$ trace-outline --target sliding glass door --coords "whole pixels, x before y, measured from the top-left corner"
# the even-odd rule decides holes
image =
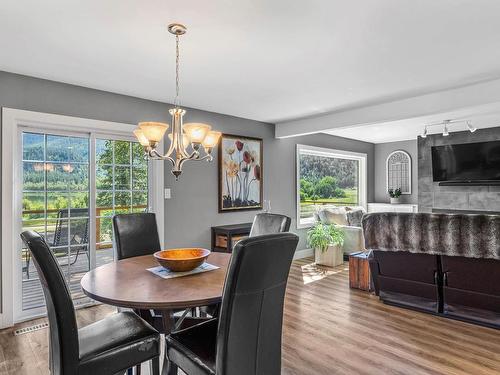
[[[102,250],[112,248],[112,218],[114,214],[138,212],[145,212],[148,207],[148,164],[144,156],[143,148],[139,143],[127,141],[97,138],[95,150],[96,170],[96,207],[95,211],[96,225],[96,250]],[[108,257],[97,257],[96,262],[98,266],[109,261]]]
[[[90,302],[81,291],[80,280],[86,272],[97,266],[113,261],[114,255],[112,244],[112,215],[119,213],[142,212],[148,210],[149,187],[148,178],[148,162],[144,159],[141,146],[132,140],[89,133],[84,134],[23,129],[20,135],[22,146],[21,172],[22,210],[18,213],[23,230],[33,230],[43,235],[59,264],[69,286],[75,305],[82,305]],[[23,245],[18,254],[17,286],[15,320],[18,321],[43,314],[45,303],[39,279],[29,252]]]

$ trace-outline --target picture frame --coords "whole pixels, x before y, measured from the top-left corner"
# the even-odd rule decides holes
[[[218,153],[218,182],[219,188],[218,201],[219,213],[250,210],[259,210],[263,208],[263,139],[259,138],[235,135],[231,134],[222,134],[219,142]]]

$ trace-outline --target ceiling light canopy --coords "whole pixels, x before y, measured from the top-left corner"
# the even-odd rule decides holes
[[[203,123],[193,123],[183,124],[183,117],[186,111],[180,107],[179,94],[179,70],[180,64],[179,41],[179,36],[185,34],[187,30],[185,25],[175,23],[168,26],[169,32],[175,36],[176,42],[176,94],[174,102],[174,107],[169,110],[171,117],[171,132],[167,135],[170,141],[170,145],[167,152],[163,155],[159,153],[157,149],[159,142],[163,139],[166,132],[169,128],[169,125],[161,122],[140,122],[133,133],[144,148],[146,156],[151,159],[164,160],[170,161],[172,165],[172,174],[178,179],[182,171],[182,167],[185,162],[189,160],[199,161],[204,160],[213,161],[212,151],[218,143],[221,133],[217,131],[212,131],[211,126]],[[204,149],[204,155],[200,152]]]

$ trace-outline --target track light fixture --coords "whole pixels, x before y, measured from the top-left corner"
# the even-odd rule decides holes
[[[456,123],[466,123],[467,131],[468,129],[471,133],[476,132],[477,128],[473,126],[471,121],[469,120],[456,120],[448,119],[437,123],[433,123],[425,125],[424,130],[420,136],[423,138],[426,138],[428,134],[429,127],[438,126],[443,127],[443,130],[442,135],[445,136],[449,136],[450,132],[450,126]]]

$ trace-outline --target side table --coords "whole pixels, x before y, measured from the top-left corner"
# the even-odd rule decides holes
[[[369,291],[373,290],[372,285],[370,269],[369,267],[368,252],[359,252],[357,253],[353,253],[349,255],[349,284],[350,288],[354,288],[366,291]]]

